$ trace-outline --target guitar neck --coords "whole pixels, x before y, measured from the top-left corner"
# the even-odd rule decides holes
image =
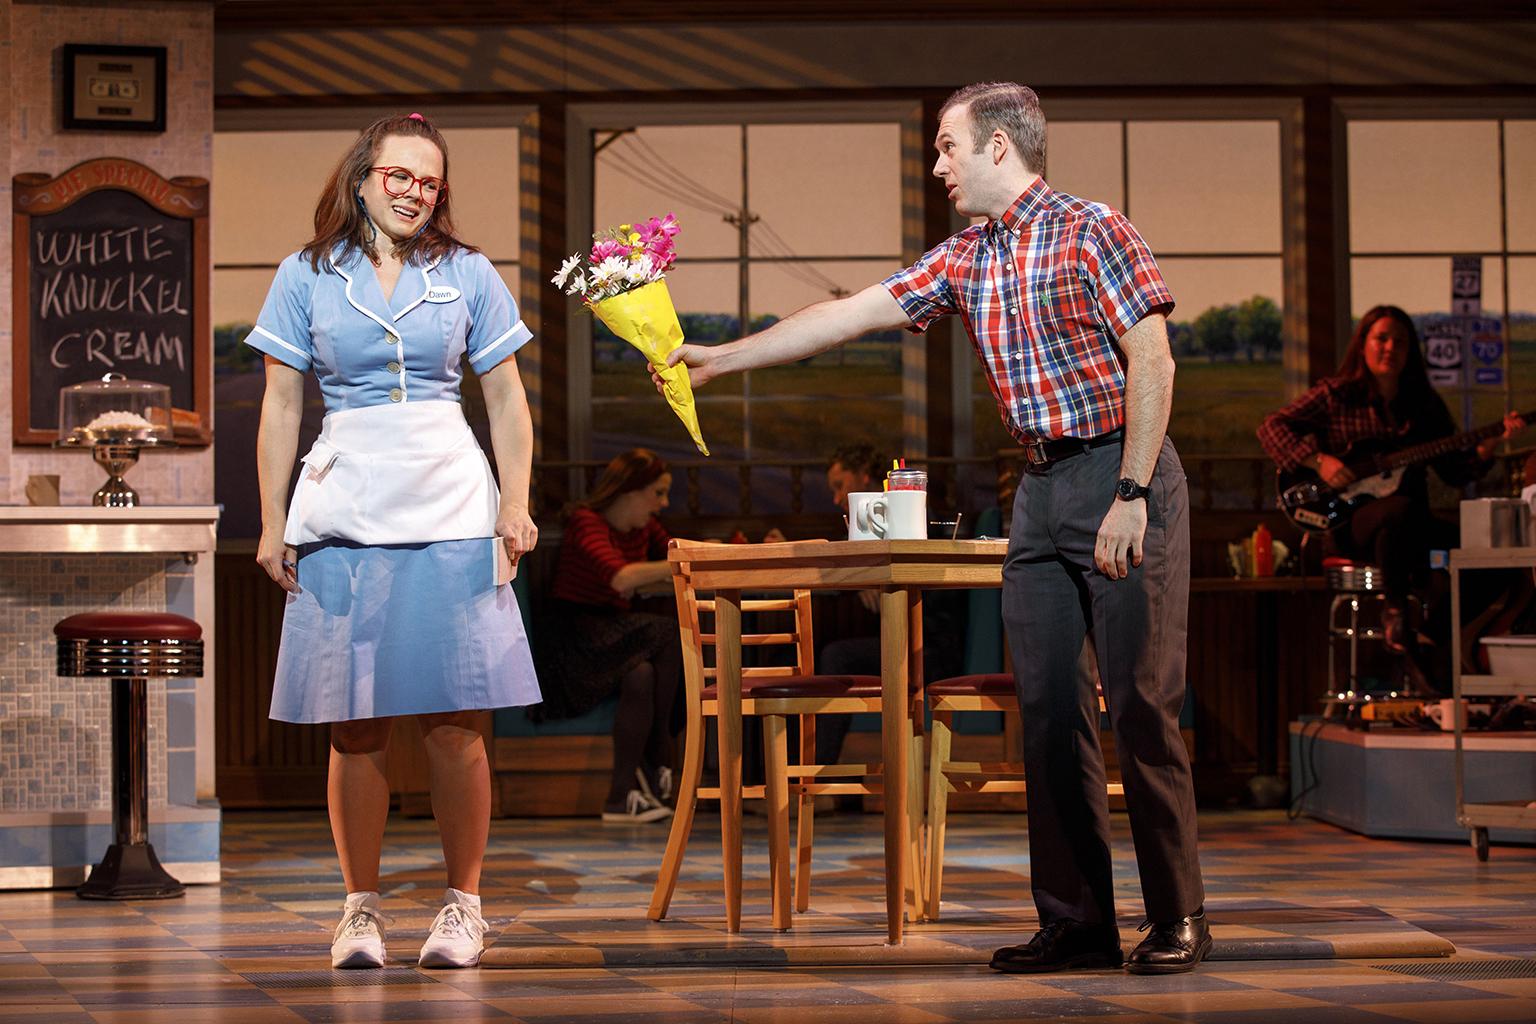
[[[1504,429],[1503,421],[1499,421],[1472,430],[1412,446],[1395,452],[1376,461],[1367,471],[1384,472],[1431,460],[1454,451],[1470,448],[1485,440],[1501,435]],[[1522,418],[1529,420],[1536,416],[1536,411],[1520,413]]]

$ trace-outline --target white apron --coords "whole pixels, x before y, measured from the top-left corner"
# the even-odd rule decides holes
[[[421,401],[343,410],[326,415],[314,447],[302,458],[303,468],[291,502],[283,540],[292,547],[337,538],[369,546],[425,543],[493,537],[500,496],[489,464],[466,421],[460,403],[448,401]]]

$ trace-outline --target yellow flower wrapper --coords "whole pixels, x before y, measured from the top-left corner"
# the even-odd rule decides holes
[[[615,335],[637,348],[662,378],[667,401],[690,434],[699,451],[706,456],[710,454],[701,434],[687,366],[681,363],[671,368],[666,367],[666,357],[683,343],[683,334],[677,314],[664,280],[657,280],[633,290],[592,303],[589,308]]]

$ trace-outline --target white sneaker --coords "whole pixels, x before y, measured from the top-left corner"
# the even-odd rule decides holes
[[[639,789],[631,789],[627,795],[623,810],[603,810],[602,821],[606,823],[649,823],[667,818],[673,813],[670,807],[649,801]]]
[[[465,904],[452,902],[444,905],[435,919],[429,936],[420,951],[417,967],[430,968],[464,968],[477,966],[484,948],[483,938],[488,925],[478,911]]]
[[[382,968],[385,961],[385,929],[390,920],[379,908],[377,895],[370,894],[371,899],[359,900],[349,899],[343,910],[342,918],[333,935],[333,943],[331,948],[333,968]]]

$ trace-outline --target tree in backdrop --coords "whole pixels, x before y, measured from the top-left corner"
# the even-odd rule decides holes
[[[1235,307],[1229,305],[1209,307],[1197,316],[1192,325],[1192,340],[1197,353],[1205,355],[1212,363],[1219,357],[1228,357],[1236,350],[1236,327],[1237,319]]]
[[[1176,355],[1202,355],[1212,362],[1222,359],[1234,359],[1240,352],[1245,354],[1249,362],[1278,358],[1282,348],[1282,315],[1277,303],[1264,296],[1256,295],[1239,304],[1208,307],[1187,326],[1170,325],[1170,344]]]
[[[1235,307],[1234,348],[1246,350],[1249,362],[1253,362],[1257,358],[1278,358],[1281,352],[1283,323],[1280,309],[1276,303],[1267,297],[1256,295]]]

